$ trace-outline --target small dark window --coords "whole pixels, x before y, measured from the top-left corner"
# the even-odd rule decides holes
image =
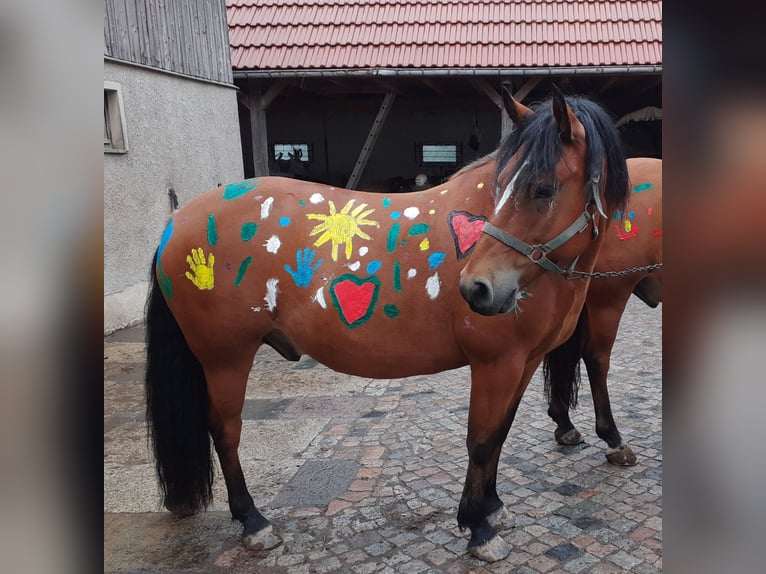
[[[124,109],[120,84],[109,81],[104,81],[104,152],[109,153],[127,153],[128,147]]]
[[[306,163],[311,163],[313,156],[312,144],[305,142],[299,142],[295,143],[285,142],[273,143],[273,159],[279,161],[288,161],[292,159]]]
[[[462,159],[462,146],[458,143],[424,143],[416,145],[416,159],[419,165],[443,165],[452,166],[461,163]]]

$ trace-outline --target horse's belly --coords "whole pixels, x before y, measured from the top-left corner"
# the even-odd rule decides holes
[[[282,319],[278,321],[282,329],[302,354],[306,354],[335,371],[357,376],[376,378],[396,378],[435,373],[464,366],[468,361],[453,337],[451,327],[438,321],[427,324],[403,321],[394,327],[381,319],[370,321],[369,328],[357,331],[320,323],[304,329],[287,325]]]

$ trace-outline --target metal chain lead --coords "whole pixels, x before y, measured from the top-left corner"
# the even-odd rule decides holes
[[[616,277],[624,276],[633,273],[645,271],[652,271],[662,267],[662,263],[653,264],[641,267],[634,267],[628,268],[618,271],[596,272],[590,272],[572,271],[564,276],[568,279],[599,278]]]

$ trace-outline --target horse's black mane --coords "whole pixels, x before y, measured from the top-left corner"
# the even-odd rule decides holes
[[[513,178],[517,177],[514,187],[522,197],[533,188],[531,184],[541,179],[553,180],[555,176],[555,167],[562,154],[562,143],[552,111],[551,98],[530,107],[535,112],[528,116],[505,137],[497,151],[497,189],[502,191]],[[600,176],[600,188],[603,192],[607,210],[623,210],[629,194],[629,184],[627,167],[619,134],[611,117],[597,104],[583,97],[567,96],[565,100],[585,129],[587,142],[586,163],[586,182]],[[507,170],[509,160],[518,153],[518,160]]]

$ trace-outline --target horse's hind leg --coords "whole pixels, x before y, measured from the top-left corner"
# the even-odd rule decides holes
[[[583,442],[582,436],[571,421],[569,414],[570,407],[575,407],[577,403],[577,397],[580,381],[579,362],[582,356],[582,339],[588,329],[586,312],[583,308],[576,327],[570,338],[557,348],[547,354],[544,360],[543,372],[545,381],[545,391],[548,401],[548,414],[557,425],[554,434],[556,441],[563,445],[574,445]]]
[[[230,510],[233,518],[239,520],[244,526],[242,537],[243,544],[248,548],[254,550],[269,549],[279,545],[281,541],[269,522],[257,509],[247,489],[238,454],[242,425],[241,415],[244,402],[247,381],[252,362],[253,352],[249,360],[244,360],[238,364],[231,363],[221,364],[205,370],[210,400],[210,414],[209,425],[221,466],[227,489]]]
[[[607,385],[607,379],[611,354],[626,301],[621,305],[607,305],[591,306],[587,309],[589,326],[583,350],[583,358],[588,374],[595,411],[597,435],[607,443],[606,457],[609,462],[619,465],[632,466],[638,462],[632,450],[623,440],[618,430],[612,414]]]

